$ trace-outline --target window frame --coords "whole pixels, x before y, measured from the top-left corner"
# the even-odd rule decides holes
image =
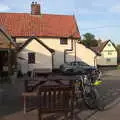
[[[111,59],[109,58],[106,59],[107,62],[111,62]]]
[[[68,39],[66,38],[60,38],[60,44],[63,45],[67,45],[68,43]]]
[[[108,55],[112,55],[112,52],[108,51]]]
[[[35,52],[30,52],[28,53],[28,64],[35,64]],[[30,54],[33,55],[33,58],[32,58],[32,56],[30,57]],[[34,59],[32,60],[32,59]]]

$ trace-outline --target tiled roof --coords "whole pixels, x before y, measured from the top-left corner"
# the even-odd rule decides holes
[[[16,46],[16,45],[13,40],[5,30],[0,26],[0,48],[2,49],[3,48],[8,49],[17,47]],[[10,45],[11,45],[11,46],[10,47]]]
[[[76,22],[74,16],[66,15],[60,15],[46,14],[36,15],[32,15],[28,13],[0,13],[0,25],[5,28],[12,37],[26,37],[30,36],[45,37],[68,37],[72,35],[73,35],[74,38],[80,38],[80,34],[78,30]]]
[[[99,52],[101,52],[110,40],[109,40],[102,42],[99,46],[98,49],[99,47]]]
[[[101,53],[104,48],[110,40],[105,41],[100,43],[99,44],[97,47],[91,47],[91,49],[95,52]],[[114,47],[116,46],[112,43],[114,46]]]
[[[100,54],[99,47],[90,47],[90,49],[96,53],[96,54]]]

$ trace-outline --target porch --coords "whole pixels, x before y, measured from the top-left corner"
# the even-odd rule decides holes
[[[0,49],[0,75],[1,79],[8,77],[8,76],[13,74],[15,67],[16,60],[15,55],[16,57],[15,52],[15,50],[11,49]]]

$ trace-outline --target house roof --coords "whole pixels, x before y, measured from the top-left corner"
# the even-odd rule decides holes
[[[13,40],[9,34],[8,35],[7,31],[5,31],[0,25],[0,48],[5,49],[15,48],[16,46],[15,42]],[[11,46],[10,47],[10,45],[11,45]]]
[[[106,40],[108,41],[101,42],[97,47],[91,47],[92,50],[96,52],[101,53],[104,48],[108,43],[109,42],[111,42],[112,44],[115,48],[116,50],[116,47],[110,40]]]
[[[47,49],[49,52],[54,53],[55,51],[49,47],[36,37],[30,37],[27,41],[26,40],[24,44],[23,44],[18,48],[18,52],[19,52],[24,48],[33,40],[35,40]]]
[[[99,47],[99,52],[101,52],[110,40],[109,40],[102,42],[99,46],[98,49]]]
[[[101,56],[100,52],[95,49],[97,48],[94,47],[88,48],[91,50],[98,56]]]
[[[76,23],[75,17],[71,15],[62,15],[46,14],[36,15],[32,15],[28,13],[0,13],[0,25],[2,25],[8,32],[12,37],[28,37],[32,36],[43,37],[67,37],[80,38],[80,34]]]

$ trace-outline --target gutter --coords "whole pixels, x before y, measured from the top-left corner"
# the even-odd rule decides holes
[[[54,57],[55,53],[51,53],[52,55],[52,71],[53,73],[54,63]]]

